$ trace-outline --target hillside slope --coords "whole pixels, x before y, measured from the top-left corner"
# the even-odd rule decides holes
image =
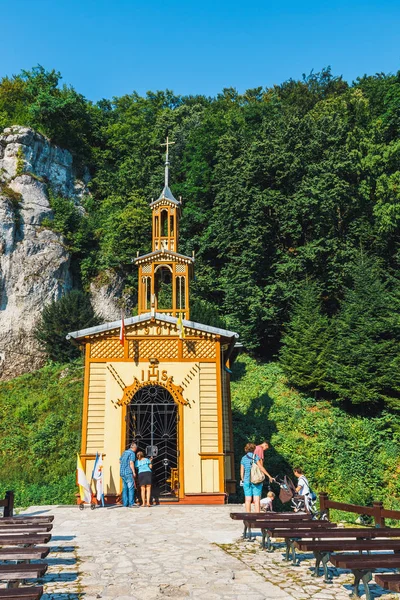
[[[232,388],[232,396],[236,463],[243,454],[243,447],[247,441],[260,441],[266,437],[272,441],[272,449],[266,455],[266,464],[272,475],[287,473],[291,474],[292,467],[302,465],[315,491],[327,491],[335,499],[363,505],[382,499],[387,507],[400,508],[399,454],[400,450],[400,417],[387,412],[373,418],[351,415],[325,401],[317,401],[300,395],[296,390],[289,388],[279,366],[275,363],[259,363],[245,355],[240,355],[235,364]]]
[[[16,505],[74,503],[75,483],[76,453],[80,445],[81,420],[83,389],[83,368],[81,360],[66,366],[53,364],[31,373],[0,384],[0,493],[3,494],[6,489],[14,489],[16,493]]]
[[[326,490],[336,499],[365,505],[375,500],[383,500],[388,507],[400,508],[399,458],[400,452],[400,417],[384,412],[378,417],[371,418],[351,415],[329,403],[304,397],[289,387],[277,363],[259,363],[243,353],[235,362],[232,384],[232,394],[235,452],[238,480],[238,466],[246,441],[259,441],[266,437],[272,441],[272,449],[266,454],[266,463],[272,475],[291,473],[291,466],[302,465],[316,491]],[[83,371],[82,363],[78,361],[67,366],[52,364],[35,372],[0,384],[0,494],[7,489],[15,489],[17,505],[74,502],[76,453],[80,444]]]

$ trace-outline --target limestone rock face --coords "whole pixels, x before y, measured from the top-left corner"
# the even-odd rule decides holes
[[[70,258],[63,236],[43,227],[42,222],[45,217],[52,218],[53,214],[48,197],[49,186],[58,194],[72,198],[77,205],[81,196],[86,192],[85,182],[77,182],[73,170],[71,153],[53,145],[43,136],[28,128],[15,126],[4,130],[0,137],[0,379],[7,379],[39,367],[43,362],[44,358],[33,336],[33,330],[44,306],[71,289]]]
[[[130,310],[133,308],[129,297],[124,291],[125,284],[123,279],[117,274],[110,270],[105,271],[91,283],[90,288],[91,303],[96,314],[105,322],[111,322],[121,318],[121,313],[130,317]]]

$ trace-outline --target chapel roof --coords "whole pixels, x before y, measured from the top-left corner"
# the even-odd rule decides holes
[[[182,321],[185,330],[191,330],[222,337],[229,339],[233,342],[239,338],[238,333],[208,325],[198,323],[188,320]],[[119,330],[121,324],[121,320],[111,322],[96,326],[68,333],[66,339],[82,340],[84,338],[110,332],[113,330]],[[169,316],[162,313],[155,313],[154,317],[151,313],[146,313],[140,315],[124,319],[124,325],[127,329],[129,326],[153,321],[167,323],[176,325],[178,320],[176,317]]]
[[[150,203],[150,207],[152,207],[156,204],[161,201],[166,200],[175,205],[176,206],[180,206],[181,202],[175,199],[173,195],[171,190],[168,185],[165,185],[158,199]]]
[[[166,261],[181,262],[188,264],[194,264],[194,258],[183,255],[167,249],[163,249],[161,250],[157,250],[135,258],[134,261],[137,264],[148,262],[153,262],[156,258],[165,259]]]

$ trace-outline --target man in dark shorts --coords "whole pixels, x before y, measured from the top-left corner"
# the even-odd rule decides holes
[[[135,490],[134,483],[134,479],[136,476],[135,466],[137,445],[133,442],[129,449],[125,450],[120,459],[120,475],[123,481],[122,502],[125,507],[134,507],[134,494]]]

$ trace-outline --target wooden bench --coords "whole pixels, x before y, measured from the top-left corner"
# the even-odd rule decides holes
[[[51,533],[23,533],[22,535],[9,533],[0,533],[0,547],[6,546],[27,545],[45,544],[49,542],[51,538]]]
[[[350,551],[367,552],[374,550],[384,550],[400,552],[400,539],[394,539],[390,538],[382,539],[345,539],[309,541],[294,541],[294,547],[302,552],[313,552],[316,561],[314,574],[315,578],[319,576],[319,569],[321,562],[323,566],[324,580],[325,583],[331,583],[331,579],[327,565],[330,559],[330,555],[334,552]]]
[[[295,536],[292,532],[287,530],[275,531],[274,533],[275,537],[279,537],[284,539],[286,543],[286,547],[287,554],[286,559],[289,560],[288,555],[292,552],[293,565],[297,565],[296,552],[296,543],[300,541],[311,540],[309,541],[322,540],[335,540],[349,538],[347,539],[364,540],[374,538],[400,538],[400,529],[388,528],[337,528],[325,531],[319,530],[314,532],[306,531],[298,531]]]
[[[251,522],[261,521],[265,522],[288,521],[293,522],[308,521],[312,520],[312,516],[307,513],[301,513],[285,512],[281,513],[268,512],[264,513],[229,513],[232,520],[242,520],[244,524],[243,539],[251,539]]]
[[[281,521],[267,522],[259,521],[250,523],[250,527],[261,529],[262,537],[261,548],[267,548],[267,552],[272,552],[273,548],[271,540],[271,537],[282,537],[281,533],[287,534],[287,540],[298,539],[307,533],[309,538],[310,536],[315,533],[314,537],[318,537],[316,532],[331,530],[337,528],[337,524],[326,521],[319,521],[312,520],[308,521],[301,521],[297,522]],[[290,544],[287,543],[287,561],[288,559],[288,547],[290,550]],[[292,563],[297,564],[295,559]]]
[[[43,587],[27,587],[25,588],[18,588],[0,589],[0,598],[11,600],[38,600],[42,597],[43,593]]]
[[[387,570],[400,568],[400,554],[383,554],[361,555],[339,554],[331,554],[330,561],[336,568],[348,569],[352,571],[354,575],[354,582],[353,597],[359,598],[359,585],[362,580],[366,596],[366,600],[371,600],[371,594],[368,584],[372,578],[372,572],[376,569],[387,569]]]
[[[394,573],[390,574],[375,574],[375,582],[381,587],[388,590],[399,593],[400,591],[400,574]]]

